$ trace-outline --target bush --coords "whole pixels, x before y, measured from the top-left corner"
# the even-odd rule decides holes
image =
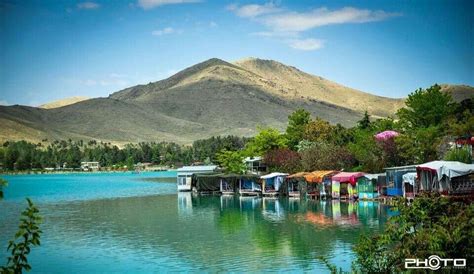
[[[432,255],[437,255],[442,258],[467,258],[468,268],[472,267],[474,247],[474,204],[462,201],[456,201],[450,198],[442,197],[438,194],[423,194],[415,199],[412,204],[407,204],[406,199],[398,199],[395,208],[399,214],[390,218],[383,233],[372,236],[362,236],[359,242],[355,247],[356,257],[355,265],[363,272],[394,272],[405,271],[404,264],[405,258],[413,258],[426,259]]]

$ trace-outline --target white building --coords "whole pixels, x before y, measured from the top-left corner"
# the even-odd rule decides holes
[[[177,169],[177,185],[178,191],[191,191],[192,189],[191,183],[193,174],[214,172],[217,168],[217,166],[215,165],[210,165],[208,166],[185,166]]]
[[[100,169],[100,165],[99,162],[92,161],[94,162],[81,162],[81,170],[86,171],[98,171]]]

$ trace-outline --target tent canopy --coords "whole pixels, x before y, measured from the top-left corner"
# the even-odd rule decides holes
[[[353,186],[356,182],[358,180],[356,179],[365,175],[363,172],[341,172],[332,177],[332,181],[341,182],[348,182],[352,184]]]
[[[319,183],[323,182],[324,178],[324,177],[338,173],[338,171],[330,170],[323,170],[319,171],[314,171],[304,176],[307,182],[312,183]]]
[[[450,179],[456,177],[463,176],[469,174],[474,173],[474,164],[467,164],[455,161],[434,161],[416,166],[417,172],[426,171],[426,170],[436,172],[439,179],[443,178],[444,175]]]
[[[270,179],[276,177],[285,176],[289,175],[286,173],[275,172],[259,177],[262,179]]]

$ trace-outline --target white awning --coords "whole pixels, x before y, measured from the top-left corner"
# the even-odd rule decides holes
[[[474,164],[467,164],[455,161],[433,161],[417,166],[417,170],[425,170],[427,169],[436,171],[439,179],[440,179],[444,176],[451,178],[462,176],[469,174],[474,173]]]
[[[260,177],[262,179],[267,179],[276,177],[281,176],[289,176],[287,175],[289,174],[285,173],[274,172]]]

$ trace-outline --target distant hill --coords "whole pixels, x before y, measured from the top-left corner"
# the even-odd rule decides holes
[[[56,108],[65,106],[69,105],[86,100],[90,99],[89,97],[79,96],[74,96],[76,97],[72,97],[58,100],[44,104],[39,106],[39,108],[48,109]]]
[[[47,139],[93,139],[117,143],[148,141],[171,141],[179,143],[190,143],[194,140],[215,135],[230,135],[251,136],[255,134],[257,126],[272,126],[284,131],[288,115],[298,108],[305,108],[313,114],[334,123],[340,123],[346,126],[352,126],[361,118],[365,110],[375,117],[384,117],[392,115],[404,104],[402,99],[385,98],[346,87],[317,76],[311,75],[294,68],[275,61],[251,58],[231,63],[214,58],[187,68],[166,79],[145,85],[138,85],[113,93],[107,98],[98,98],[86,100],[64,106],[46,109],[22,106],[0,106],[0,140],[13,140],[26,139],[32,141]],[[445,86],[454,96],[458,96],[458,89]]]

